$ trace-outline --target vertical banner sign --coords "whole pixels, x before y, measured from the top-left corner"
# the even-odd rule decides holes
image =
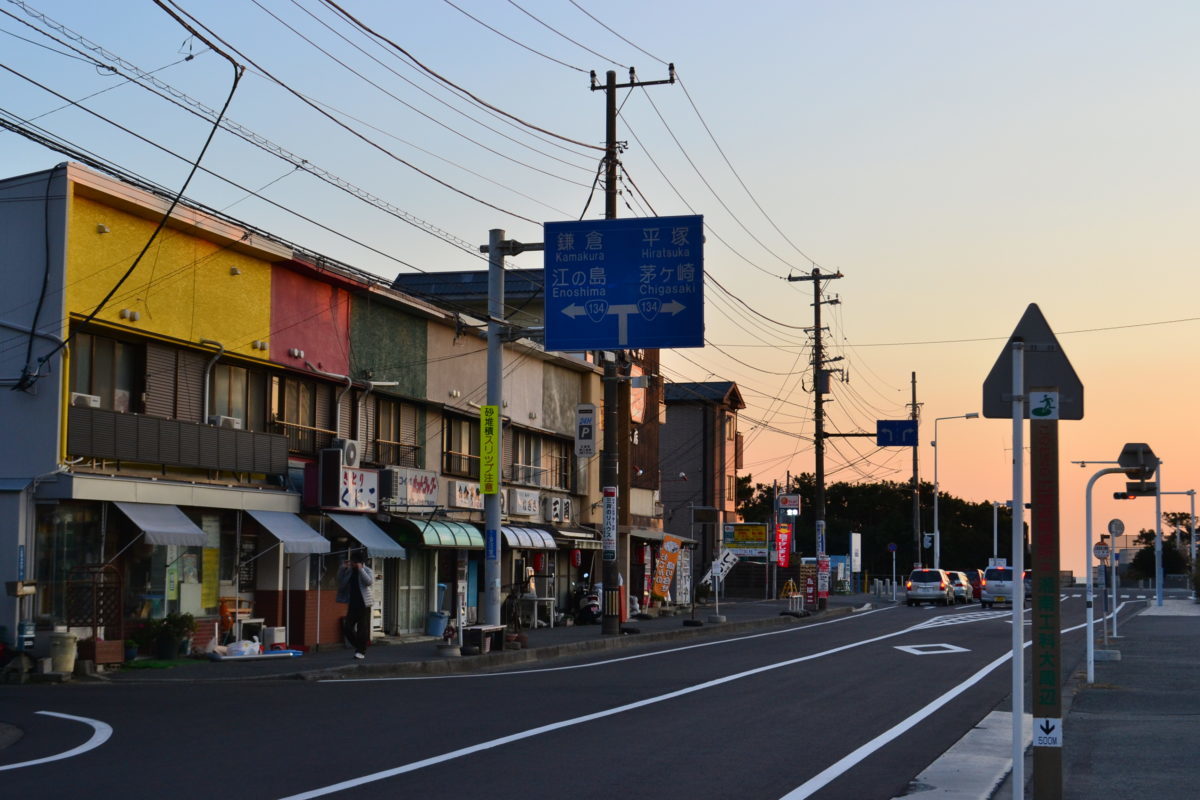
[[[790,557],[792,533],[792,525],[787,523],[780,523],[775,526],[775,533],[776,551],[778,555],[778,566],[782,568],[787,568],[790,563]]]
[[[575,456],[583,458],[591,458],[596,454],[597,416],[595,404],[577,404],[576,409],[576,431],[574,447]]]
[[[1032,662],[1031,691],[1032,715],[1036,722],[1034,731],[1033,774],[1036,798],[1062,798],[1062,696],[1061,618],[1058,580],[1060,565],[1058,442],[1058,420],[1035,419],[1030,420],[1030,487],[1032,506],[1031,542],[1033,571],[1031,606]],[[1038,409],[1031,407],[1031,414],[1036,414]]]
[[[831,565],[830,559],[828,555],[822,554],[817,557],[818,562],[817,583],[817,593],[818,599],[823,599],[828,598],[829,592]]]
[[[603,495],[603,505],[602,556],[604,561],[615,561],[617,557],[617,487],[604,487],[602,491]]]
[[[818,557],[826,554],[826,523],[823,519],[816,521],[816,553]]]
[[[651,590],[652,597],[656,599],[664,599],[668,596],[679,559],[682,546],[682,540],[676,536],[665,534],[655,566],[653,584]]]
[[[486,495],[499,493],[500,475],[500,430],[499,407],[494,405],[485,405],[480,407],[480,485],[481,493]]]
[[[861,563],[861,542],[862,534],[858,532],[851,532],[851,573],[858,573],[862,572]]]

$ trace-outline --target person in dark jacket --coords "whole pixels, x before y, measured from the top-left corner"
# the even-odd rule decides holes
[[[344,636],[355,649],[354,658],[364,660],[370,640],[371,620],[371,610],[373,603],[373,595],[371,587],[374,582],[374,572],[365,562],[361,551],[354,551],[338,569],[338,590],[335,601],[348,603],[348,609],[345,617]]]

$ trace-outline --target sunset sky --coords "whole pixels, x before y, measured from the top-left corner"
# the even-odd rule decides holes
[[[811,283],[785,280],[813,269],[845,275],[825,287],[841,303],[823,308],[829,351],[847,382],[834,382],[827,406],[831,430],[874,430],[875,420],[904,417],[914,371],[922,417],[921,479],[933,478],[933,419],[980,411],[983,380],[1028,304],[1037,302],[1085,386],[1086,417],[1061,424],[1063,568],[1082,571],[1084,485],[1101,464],[1080,468],[1069,461],[1114,461],[1125,442],[1148,442],[1163,461],[1164,490],[1200,489],[1196,353],[1200,338],[1200,160],[1197,156],[1200,6],[1193,2],[873,2],[569,0],[346,0],[339,5],[406,53],[353,27],[320,0],[215,0],[178,6],[213,31],[247,71],[229,105],[227,117],[260,137],[259,148],[223,130],[201,164],[243,188],[201,172],[186,195],[305,247],[381,275],[485,268],[476,248],[494,227],[521,241],[540,241],[542,222],[602,216],[603,196],[592,188],[604,135],[604,93],[589,91],[589,71],[617,70],[619,82],[664,80],[674,62],[678,82],[622,92],[618,137],[625,142],[620,216],[705,215],[708,346],[663,353],[667,381],[736,380],[745,397],[746,471],[763,483],[813,468],[810,369]],[[209,110],[223,107],[234,69],[152,2],[80,3],[75,0],[0,1],[0,117],[177,191],[212,124],[85,60],[90,55],[128,75],[132,64]],[[1011,421],[957,418],[939,423],[941,487],[971,501],[1007,500],[1011,495]],[[843,439],[829,448],[828,480],[909,480],[912,452]],[[1119,516],[1131,531],[1154,525],[1154,500],[1113,501],[1122,478],[1101,478],[1094,505],[1097,529]],[[69,157],[0,129],[0,176],[45,169]],[[376,199],[368,202],[334,188],[279,157],[280,148]],[[52,90],[122,125],[127,132],[71,106]],[[1163,510],[1188,511],[1188,497],[1168,496]],[[463,91],[489,103],[491,112],[463,98]],[[512,266],[541,266],[530,254]]]

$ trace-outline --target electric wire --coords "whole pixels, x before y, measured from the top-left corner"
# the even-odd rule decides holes
[[[604,55],[568,36],[550,25],[528,11],[513,0],[508,0],[509,4],[536,22],[560,37],[604,61],[614,65],[629,68],[630,65],[620,63],[620,61]]]
[[[518,46],[534,54],[552,62],[584,74],[588,74],[588,70],[568,63],[538,50],[513,38],[468,12],[450,0],[442,0],[449,6],[493,33]]]

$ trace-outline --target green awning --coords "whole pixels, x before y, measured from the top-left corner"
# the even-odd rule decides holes
[[[422,544],[428,547],[484,550],[484,541],[482,533],[472,524],[457,521],[416,519],[408,518],[401,521],[407,526],[411,526],[419,536]]]

